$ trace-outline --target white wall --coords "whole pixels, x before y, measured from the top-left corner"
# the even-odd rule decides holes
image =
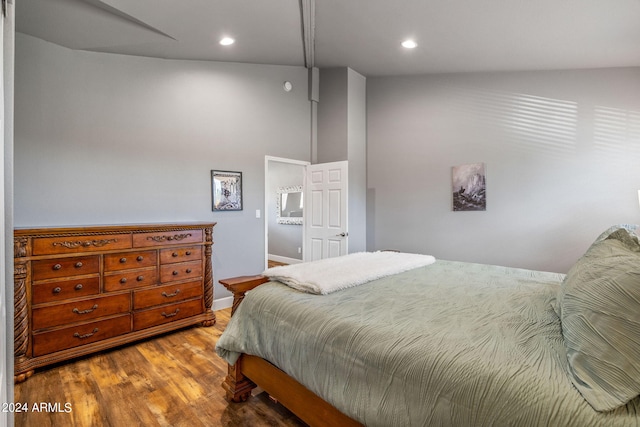
[[[640,222],[637,191],[640,187],[640,68],[570,71],[470,74],[383,78],[369,78],[367,82],[368,134],[368,250],[388,248],[432,254],[439,258],[490,263],[562,272],[566,272],[601,231],[614,223]],[[487,212],[451,212],[451,166],[484,161],[487,175]]]
[[[307,70],[300,67],[167,60],[75,51],[17,33],[15,105],[15,225],[21,227],[34,226],[187,221],[215,221],[213,258],[216,299],[230,295],[216,281],[223,278],[262,272],[264,265],[264,220],[255,218],[255,211],[264,207],[264,156],[269,155],[308,161],[310,154],[310,109],[307,97]],[[210,174],[211,169],[243,171],[244,211],[212,213]],[[295,90],[286,93],[281,86],[284,80],[292,81]]]

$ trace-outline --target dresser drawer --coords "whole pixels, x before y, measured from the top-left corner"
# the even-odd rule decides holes
[[[14,381],[24,381],[37,369],[77,357],[123,345],[197,323],[209,326],[215,323],[215,315],[212,310],[213,294],[212,259],[211,255],[214,223],[176,223],[170,223],[14,228],[13,254],[14,314]],[[167,266],[164,272],[165,283],[161,282],[161,265]],[[134,314],[139,330],[134,333]]]
[[[203,312],[202,303],[202,299],[195,299],[177,304],[173,304],[146,310],[134,313],[134,321],[133,323],[135,331],[166,323],[196,315]]]
[[[104,255],[104,271],[115,271],[139,268],[156,266],[157,258],[157,251],[143,251],[139,252],[134,252],[111,254]]]
[[[152,267],[152,268],[124,271],[104,276],[104,292],[110,292],[136,288],[154,285],[158,283],[158,276],[156,267]]]
[[[181,280],[188,280],[201,277],[202,273],[202,261],[194,261],[192,262],[188,262],[165,265],[161,265],[161,282],[164,283]]]
[[[52,278],[77,276],[91,274],[99,272],[99,257],[97,256],[90,256],[66,258],[58,258],[54,259],[33,261],[32,266],[32,279],[35,281]]]
[[[33,334],[33,350],[34,356],[38,356],[83,345],[124,334],[131,332],[131,315],[127,314],[118,317],[74,326],[54,331]]]
[[[104,251],[131,248],[132,241],[130,233],[125,234],[111,234],[90,236],[62,237],[56,237],[38,238],[33,240],[33,255],[71,254],[81,252],[85,252]]]
[[[38,304],[63,300],[97,294],[100,292],[99,286],[100,280],[98,276],[94,277],[86,277],[78,279],[68,280],[64,280],[46,283],[36,284],[32,285],[32,304]]]
[[[154,287],[151,289],[134,291],[133,300],[133,306],[134,310],[141,309],[164,304],[177,302],[193,298],[202,296],[203,290],[201,281],[192,282]]]
[[[33,308],[32,313],[32,318],[33,330],[48,328],[76,322],[81,322],[112,315],[123,313],[130,311],[130,293],[124,293],[115,295],[82,300],[46,307]]]
[[[193,230],[185,230],[165,232],[133,234],[133,247],[138,248],[160,246],[171,244],[181,245],[193,243],[199,243],[203,242],[203,230],[199,229]]]
[[[193,260],[198,260],[202,259],[202,247],[198,246],[193,247],[185,247],[166,249],[160,250],[160,256],[161,264],[165,264],[183,262]]]

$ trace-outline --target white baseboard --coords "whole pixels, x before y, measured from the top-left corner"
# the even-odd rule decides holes
[[[232,307],[233,303],[233,298],[234,297],[230,296],[214,300],[212,309],[215,311],[223,309]]]
[[[299,259],[292,258],[275,255],[269,254],[268,259],[273,261],[280,262],[288,264],[295,264],[302,263],[303,261]]]

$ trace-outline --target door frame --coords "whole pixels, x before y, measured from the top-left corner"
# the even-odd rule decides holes
[[[269,162],[276,162],[302,166],[305,167],[311,164],[309,161],[304,161],[267,155],[265,156],[264,177],[264,213],[263,217],[264,237],[264,269],[268,269],[269,241],[269,237],[268,233],[269,225],[269,216],[274,214],[269,212],[269,196],[268,192],[269,174]],[[302,254],[304,259],[305,228],[303,224],[303,229],[302,231],[303,235]],[[306,180],[303,180],[303,195],[306,191]]]

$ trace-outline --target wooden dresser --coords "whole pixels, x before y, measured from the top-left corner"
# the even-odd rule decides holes
[[[14,332],[15,382],[23,381],[34,373],[34,369],[194,324],[210,326],[216,322],[213,310],[212,234],[215,223],[186,223],[23,229],[16,229],[14,233]]]

